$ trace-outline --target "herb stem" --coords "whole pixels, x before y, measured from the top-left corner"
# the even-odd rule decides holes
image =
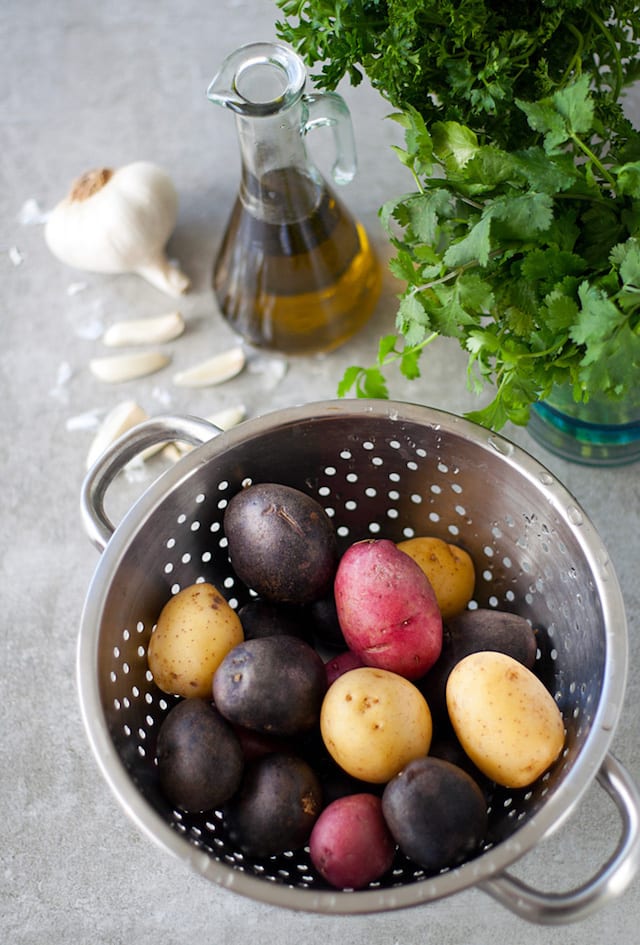
[[[567,28],[577,40],[577,46],[573,56],[568,64],[561,81],[560,85],[564,86],[573,73],[574,69],[579,73],[581,72],[582,56],[584,45],[584,36],[571,22],[567,22]]]
[[[584,141],[576,134],[572,131],[571,139],[575,144],[599,171],[601,175],[609,184],[615,192],[616,187],[616,181],[604,165]]]
[[[389,352],[384,359],[381,366],[389,366],[401,359],[404,355],[420,352],[428,345],[434,341],[440,336],[438,332],[433,332],[417,344],[413,345],[408,349],[401,351],[403,352],[393,351]]]
[[[623,69],[619,49],[609,29],[605,23],[593,9],[589,9],[588,12],[592,20],[607,40],[613,55],[616,67],[615,72],[615,82],[612,89],[614,100],[618,100],[622,91],[623,79]]]

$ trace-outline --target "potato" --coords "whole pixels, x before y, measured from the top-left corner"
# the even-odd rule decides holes
[[[163,607],[149,642],[147,657],[149,668],[158,687],[166,693],[189,698],[210,698],[214,672],[226,654],[243,639],[242,625],[237,615],[217,588],[207,583],[196,583],[183,589],[172,597]]]
[[[334,656],[325,662],[325,668],[327,676],[327,685],[329,686],[342,674],[350,670],[361,667],[364,665],[359,655],[350,650],[347,650]]]
[[[311,634],[319,648],[336,648],[340,650],[344,649],[346,645],[342,631],[339,623],[332,585],[331,594],[312,603],[306,608],[310,623]]]
[[[261,598],[252,598],[237,611],[242,625],[245,640],[272,635],[290,635],[305,638],[309,635],[306,630],[309,621],[302,608],[268,601]]]
[[[379,878],[391,867],[395,853],[395,843],[383,817],[381,799],[371,793],[357,793],[337,799],[324,808],[314,825],[309,840],[309,848],[311,859],[316,869],[330,885],[340,889],[361,889]]]
[[[436,537],[415,537],[398,543],[397,547],[412,557],[425,573],[434,590],[441,614],[445,620],[462,612],[466,607],[473,596],[475,584],[475,569],[473,561],[469,554],[461,548]]]
[[[274,753],[247,764],[241,789],[233,796],[224,810],[225,821],[231,843],[249,856],[266,857],[297,849],[307,843],[313,826],[322,808],[322,793],[319,781],[311,767],[302,759],[292,754]]]
[[[334,592],[338,617],[348,648],[357,653],[366,665],[391,671],[411,679],[418,679],[434,664],[440,653],[442,642],[442,620],[433,589],[421,568],[410,556],[400,551],[392,541],[385,539],[362,540],[350,546],[340,560],[334,583]]]
[[[156,753],[158,773],[163,793],[172,803],[186,811],[197,812],[216,808],[228,801],[240,785],[244,767],[244,757],[240,741],[229,723],[205,699],[188,699],[177,702],[164,719],[159,730]]]
[[[311,645],[297,637],[285,635],[273,635],[244,641],[229,652],[222,661],[213,678],[212,693],[215,704],[224,717],[233,723],[256,731],[279,736],[288,736],[307,732],[318,723],[322,701],[327,687],[326,671],[323,660]]]
[[[306,604],[321,598],[330,592],[338,559],[337,544],[333,523],[319,502],[307,494],[295,488],[275,483],[258,483],[243,489],[232,497],[224,513],[224,525],[231,563],[238,577],[258,594],[268,600],[290,604]]]
[[[511,656],[493,651],[472,653],[459,662],[450,673],[446,689],[447,704],[452,725],[463,748],[480,771],[497,783],[508,788],[521,788],[529,785],[545,772],[562,751],[565,735],[562,715],[554,699],[534,673]]]
[[[506,653],[525,665],[530,669],[534,667],[537,651],[536,633],[524,617],[509,612],[479,608],[466,611],[446,621],[443,627],[443,637],[441,653],[436,663],[419,683],[419,688],[427,700],[434,718],[448,718],[446,703],[446,682],[453,667],[463,658],[473,652],[492,650]]]
[[[386,785],[382,799],[383,814],[393,836],[404,854],[430,872],[435,872],[458,864],[466,859],[477,850],[486,833],[488,820],[485,797],[473,778],[456,765],[444,760],[428,757],[413,761]]]
[[[371,667],[363,667],[351,670],[339,676],[329,688],[324,698],[320,716],[320,729],[325,746],[336,762],[350,775],[366,782],[383,783],[389,780],[411,760],[426,755],[429,749],[432,733],[431,715],[426,701],[413,683],[398,674]]]

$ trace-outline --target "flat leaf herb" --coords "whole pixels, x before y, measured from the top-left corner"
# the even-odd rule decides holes
[[[640,7],[628,2],[610,4],[587,0],[526,1],[513,18],[510,3],[471,0],[277,0],[286,18],[277,26],[283,38],[295,44],[311,65],[322,64],[316,81],[332,89],[346,74],[357,83],[364,73],[397,110],[391,117],[403,127],[406,147],[395,149],[415,181],[415,191],[389,199],[379,214],[395,252],[390,267],[404,285],[396,315],[395,332],[381,339],[375,365],[348,368],[339,386],[339,395],[387,397],[387,373],[394,365],[409,379],[420,377],[420,355],[438,335],[455,338],[468,355],[468,383],[474,391],[494,387],[493,402],[467,416],[493,429],[527,422],[531,403],[547,397],[555,386],[570,384],[577,402],[596,392],[620,399],[637,384],[640,368],[640,134],[623,114],[621,91],[638,76]]]

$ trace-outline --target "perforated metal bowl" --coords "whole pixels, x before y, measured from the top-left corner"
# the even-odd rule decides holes
[[[79,636],[77,673],[81,707],[89,739],[102,772],[125,811],[146,834],[208,879],[249,897],[281,906],[324,913],[366,913],[426,903],[476,885],[520,915],[537,922],[559,922],[582,917],[625,889],[640,862],[639,793],[625,770],[608,751],[622,704],[627,668],[627,631],[621,591],[604,545],[582,509],[560,483],[534,459],[503,438],[452,415],[419,406],[361,400],[328,402],[282,410],[245,423],[224,434],[196,418],[167,417],[145,422],[122,437],[90,470],[83,487],[81,504],[86,532],[102,553],[86,599]],[[157,730],[171,703],[154,684],[147,667],[146,648],[158,612],[173,592],[199,579],[214,582],[236,607],[248,596],[229,564],[223,527],[224,506],[244,483],[273,480],[300,488],[319,500],[333,517],[342,547],[360,538],[382,536],[397,540],[426,532],[463,545],[473,557],[477,570],[476,605],[519,612],[539,628],[540,652],[536,670],[557,701],[566,723],[566,748],[555,766],[531,789],[494,792],[491,803],[489,836],[480,854],[460,867],[431,876],[401,857],[385,880],[357,893],[331,890],[318,878],[305,849],[266,859],[245,857],[229,843],[220,814],[188,815],[172,809],[160,792],[154,759]],[[576,889],[552,895],[534,890],[510,875],[507,868],[562,822],[596,777],[614,800],[622,825],[616,850],[593,878]],[[105,495],[115,476],[134,455],[162,440],[184,440],[198,445],[149,487],[114,529],[105,512]]]

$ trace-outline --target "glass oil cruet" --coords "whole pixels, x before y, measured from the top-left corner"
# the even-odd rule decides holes
[[[241,155],[240,186],[214,267],[213,286],[221,311],[235,331],[250,344],[292,354],[309,354],[334,349],[361,328],[372,314],[380,291],[381,272],[362,225],[356,222],[309,157],[304,137],[316,127],[330,126],[337,156],[331,173],[336,183],[348,183],[356,171],[353,131],[346,102],[336,93],[305,94],[306,70],[300,57],[288,46],[278,43],[253,43],[241,47],[227,57],[207,90],[208,100],[234,111]]]

